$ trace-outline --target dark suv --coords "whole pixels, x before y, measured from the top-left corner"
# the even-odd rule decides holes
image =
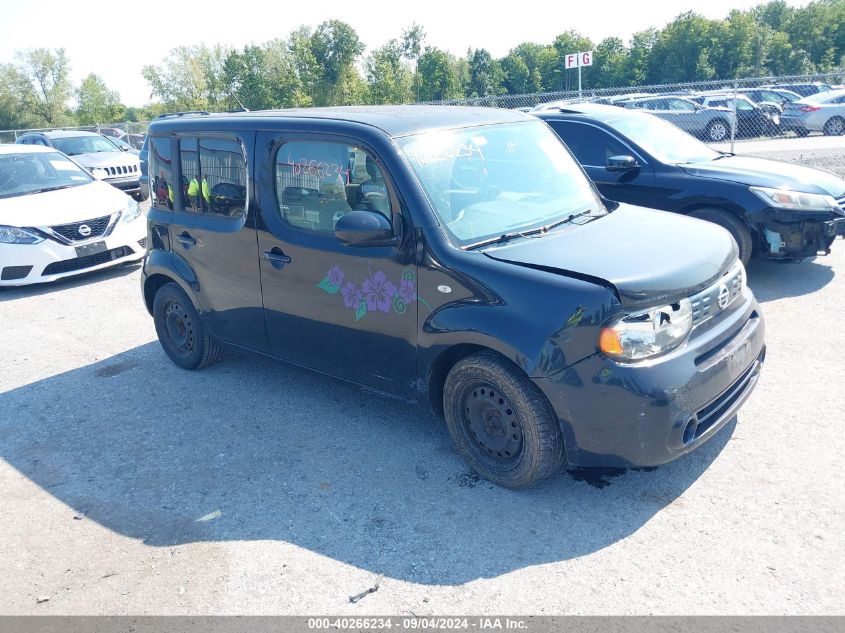
[[[143,297],[165,352],[180,367],[196,370],[216,360],[221,346],[251,350],[352,382],[391,397],[429,405],[443,414],[458,451],[475,471],[502,486],[525,487],[567,465],[656,465],[674,459],[706,441],[735,414],[755,386],[765,353],[763,321],[729,233],[714,224],[603,200],[566,149],[544,123],[523,113],[477,108],[411,106],[317,109],[174,117],[154,121],[148,132],[151,208],[148,215],[148,251],[142,274]],[[237,193],[238,204],[205,204],[203,190],[218,191],[224,183]]]

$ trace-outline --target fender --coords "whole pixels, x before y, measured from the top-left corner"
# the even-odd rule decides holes
[[[148,280],[157,275],[162,275],[178,283],[190,298],[197,310],[202,314],[205,310],[199,299],[199,282],[195,273],[186,260],[173,252],[161,249],[153,249],[147,255],[144,262],[142,281],[142,289],[148,310],[151,314],[152,297],[147,297]]]

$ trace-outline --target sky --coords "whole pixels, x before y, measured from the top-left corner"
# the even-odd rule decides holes
[[[425,44],[444,49],[456,55],[465,55],[468,48],[485,48],[499,58],[520,42],[552,43],[556,35],[572,28],[596,42],[611,35],[627,41],[633,33],[652,27],[662,27],[680,13],[691,10],[710,18],[725,18],[732,9],[747,9],[765,0],[602,0],[580,1],[489,2],[367,0],[358,2],[330,0],[280,0],[272,2],[253,0],[185,2],[177,0],[145,0],[135,3],[118,3],[57,0],[2,0],[0,7],[0,63],[14,63],[16,50],[41,47],[64,48],[71,61],[74,85],[91,72],[99,74],[111,89],[118,91],[124,104],[137,107],[151,101],[150,88],[140,73],[144,65],[159,64],[170,49],[179,46],[223,44],[238,47],[288,35],[294,29],[303,24],[313,27],[326,20],[339,19],[350,24],[370,50],[401,34],[403,29],[416,21],[426,32]],[[793,6],[804,6],[807,0],[786,0]]]

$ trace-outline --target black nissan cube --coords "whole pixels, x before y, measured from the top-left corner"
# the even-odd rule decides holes
[[[149,128],[149,179],[152,202],[142,280],[143,297],[165,352],[180,368],[197,369],[216,361],[221,347],[250,350],[432,408],[443,415],[458,451],[475,472],[504,487],[525,488],[567,466],[641,466],[665,463],[701,445],[731,419],[755,387],[765,354],[764,323],[730,233],[709,222],[604,200],[566,148],[542,120],[517,112],[479,108],[407,106],[315,109],[162,117]],[[204,191],[238,190],[238,205],[216,205]]]

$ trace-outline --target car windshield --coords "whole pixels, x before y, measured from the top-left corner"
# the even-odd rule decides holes
[[[0,198],[8,198],[77,186],[93,182],[91,176],[68,158],[57,152],[0,154]]]
[[[537,230],[562,221],[575,214],[603,215],[606,211],[594,189],[566,148],[543,122],[528,121],[523,123],[493,125],[444,131],[432,131],[401,138],[398,142],[446,231],[457,246],[468,247],[506,234]]]
[[[90,153],[109,152],[115,152],[120,151],[116,145],[104,137],[99,135],[64,137],[51,139],[53,146],[68,156]]]
[[[607,122],[615,129],[645,150],[659,161],[670,164],[704,162],[718,158],[720,154],[673,124],[651,115],[635,116],[631,115]]]

